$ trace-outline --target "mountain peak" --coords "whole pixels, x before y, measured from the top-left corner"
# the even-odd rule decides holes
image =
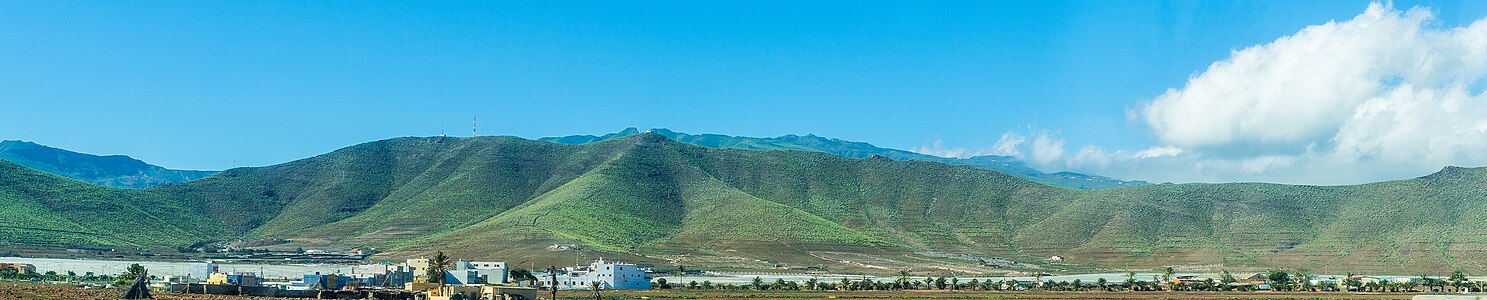
[[[1419,178],[1430,179],[1437,179],[1456,178],[1469,175],[1475,173],[1474,171],[1482,170],[1482,168],[1472,168],[1456,166],[1447,166],[1433,173],[1422,176]]]

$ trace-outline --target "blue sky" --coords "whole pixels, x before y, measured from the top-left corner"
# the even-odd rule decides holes
[[[947,148],[991,149],[1009,132],[1049,132],[1071,146],[1098,145],[1103,149],[1140,149],[1169,144],[1132,116],[1132,111],[1238,50],[1274,41],[1311,25],[1353,18],[1369,7],[1369,1],[1034,1],[902,2],[694,1],[626,3],[546,1],[515,3],[432,1],[419,2],[5,1],[0,10],[0,139],[21,139],[88,153],[129,155],[171,168],[212,169],[281,163],[362,142],[400,136],[469,135],[471,116],[479,116],[481,133],[534,137],[612,132],[627,127],[663,127],[685,132],[764,136],[811,133],[909,150],[939,141]],[[1465,1],[1395,1],[1395,9],[1424,5],[1436,12],[1432,26],[1458,27],[1487,15],[1487,3]],[[1045,169],[1103,170],[1050,162]]]

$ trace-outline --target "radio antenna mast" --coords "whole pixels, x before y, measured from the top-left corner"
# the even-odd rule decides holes
[[[478,126],[478,120],[476,116],[472,116],[472,137],[478,137],[478,129],[477,124]]]

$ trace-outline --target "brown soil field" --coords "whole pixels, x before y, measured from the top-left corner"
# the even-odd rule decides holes
[[[1067,299],[1409,299],[1415,294],[1345,293],[1226,292],[1050,292],[1034,291],[1012,292],[964,291],[858,291],[836,292],[742,291],[704,291],[653,290],[649,291],[609,291],[601,293],[605,299],[738,299],[761,300],[806,299]],[[592,292],[563,291],[558,294],[560,299],[594,299]]]
[[[602,293],[604,299],[738,299],[761,300],[810,299],[1045,299],[1053,300],[1070,299],[1111,299],[1122,300],[1155,299],[1382,299],[1410,299],[1413,294],[1345,293],[1225,292],[1053,292],[1033,291],[1011,292],[961,291],[847,291],[843,292],[759,291],[707,291],[652,290],[648,291],[606,291]],[[23,299],[54,300],[91,299],[119,299],[123,289],[83,288],[74,285],[3,281],[0,285],[0,300]],[[273,299],[294,300],[291,298],[276,298],[183,294],[155,292],[155,299],[189,300],[220,300]],[[576,291],[563,291],[559,293],[559,299],[594,299],[592,292]]]

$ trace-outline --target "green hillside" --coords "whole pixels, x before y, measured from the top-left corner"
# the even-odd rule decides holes
[[[94,247],[124,247],[174,245],[222,237],[222,232],[213,225],[215,221],[202,215],[190,204],[147,191],[107,188],[46,173],[5,161],[0,161],[0,245],[20,246],[51,245]]]
[[[1447,270],[1487,271],[1487,200],[1487,169],[1450,168],[1423,178],[1350,186],[1301,186],[1266,184],[1167,184],[1084,191],[1051,186],[984,169],[932,162],[849,158],[817,151],[762,151],[696,146],[651,133],[579,144],[561,144],[506,137],[454,138],[400,138],[371,142],[280,165],[233,169],[199,180],[139,190],[100,187],[5,163],[0,165],[0,246],[39,244],[117,245],[167,248],[206,240],[283,238],[295,241],[286,247],[326,248],[370,246],[386,249],[385,259],[443,251],[468,259],[495,259],[544,265],[572,263],[577,255],[662,263],[681,259],[702,265],[813,266],[887,272],[891,265],[873,260],[900,260],[930,267],[944,264],[921,254],[928,252],[1004,258],[1030,263],[1057,254],[1072,264],[1113,268],[1145,268],[1174,265],[1309,269],[1314,272],[1367,272],[1409,274]],[[583,253],[546,251],[548,244],[583,244]]]
[[[1051,185],[1076,189],[1095,189],[1147,185],[1142,181],[1126,181],[1100,176],[1066,172],[1046,173],[1028,166],[1015,157],[994,155],[988,155],[963,158],[951,158],[928,155],[907,151],[877,147],[872,144],[832,139],[811,135],[788,135],[771,138],[762,138],[707,134],[694,135],[663,129],[653,129],[648,131],[677,141],[706,147],[754,150],[790,150],[824,152],[852,158],[867,158],[875,155],[897,160],[931,161],[993,170],[1030,180]],[[582,135],[543,138],[539,140],[568,144],[582,144],[624,137],[641,133],[637,128],[628,128],[621,131],[600,136]]]
[[[0,142],[0,160],[4,160],[35,169],[71,178],[111,187],[128,188],[146,188],[166,184],[194,180],[216,173],[211,171],[174,170],[152,165],[123,155],[99,156],[74,152],[22,141],[7,140]]]

